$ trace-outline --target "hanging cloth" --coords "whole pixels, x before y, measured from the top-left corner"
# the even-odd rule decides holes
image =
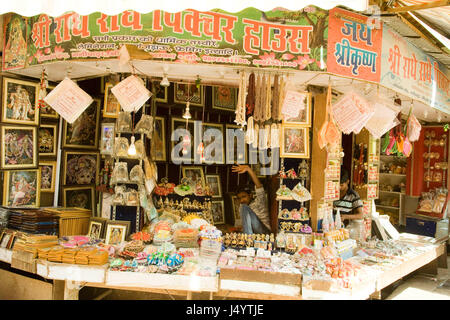
[[[247,129],[245,135],[245,142],[248,144],[252,144],[254,139],[254,121],[253,117],[249,117],[247,123]]]
[[[279,110],[278,109],[280,104],[279,103],[279,93],[280,95],[279,88],[279,76],[277,73],[274,77],[274,86],[272,100],[272,109],[271,116],[274,121],[277,121],[278,119]]]
[[[261,90],[262,76],[260,73],[257,77],[256,81],[255,94],[255,106],[253,115],[254,119],[254,121],[260,121],[260,107],[262,98],[261,95]]]
[[[272,90],[271,79],[271,75],[268,75],[266,78],[265,97],[264,113],[264,117],[263,121],[265,121],[270,120],[271,116],[272,109],[271,105],[272,97]]]
[[[272,123],[271,128],[270,140],[271,140],[270,144],[270,148],[278,148],[279,146],[279,133],[281,129],[281,124]]]
[[[269,124],[268,124],[261,128],[260,133],[261,135],[259,139],[259,149],[262,150],[270,148],[270,142],[271,144],[270,137],[270,133],[271,129]]]
[[[252,144],[252,145],[254,149],[258,149],[259,135],[259,126],[256,122],[254,125],[254,138]]]
[[[282,120],[282,116],[281,112],[284,99],[285,95],[286,83],[287,82],[284,76],[282,76],[280,80],[279,90],[278,97],[278,112],[275,120],[279,121]]]
[[[318,143],[320,148],[322,149],[328,144],[333,144],[338,143],[339,139],[339,135],[340,133],[333,121],[330,113],[331,105],[331,98],[332,96],[331,87],[329,84],[328,88],[326,106],[326,116],[325,121],[322,126],[318,133]]]
[[[249,77],[248,84],[248,93],[246,97],[245,103],[246,107],[246,114],[249,115],[253,115],[253,114],[255,107],[255,98],[256,100],[255,93],[255,74],[252,72]]]
[[[237,125],[244,126],[246,123],[246,108],[245,104],[247,92],[246,83],[246,76],[245,72],[241,72],[240,74],[240,78],[238,96],[238,100],[236,109],[235,113],[236,115],[235,122]]]

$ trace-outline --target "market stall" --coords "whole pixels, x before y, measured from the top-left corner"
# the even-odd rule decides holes
[[[418,213],[432,212],[445,221],[448,195],[448,135],[440,132],[434,141],[429,132],[425,180],[386,178],[382,175],[407,176],[406,167],[382,158],[388,154],[402,155],[410,168],[423,165],[424,122],[440,122],[449,116],[447,67],[411,44],[378,20],[340,7],[327,10],[312,6],[298,11],[245,9],[240,12],[186,10],[174,13],[157,9],[146,14],[128,10],[114,16],[99,12],[83,15],[71,12],[55,17],[44,14],[28,17],[8,13],[4,19],[2,138],[1,168],[4,172],[0,259],[15,267],[54,281],[63,291],[64,298],[76,298],[82,286],[175,294],[181,292],[191,299],[193,292],[208,292],[210,297],[281,298],[304,299],[367,299],[390,284],[445,254],[445,244],[406,235],[394,240],[384,213],[393,221],[401,221],[403,192],[413,195],[439,185],[439,190],[422,197]],[[233,171],[234,164],[248,165],[254,184],[263,186],[268,215],[263,221],[268,233],[245,233],[238,188],[247,185],[246,176]],[[334,204],[340,199],[341,165],[349,163],[349,183],[361,199],[362,220],[345,226]],[[410,181],[427,187],[419,191]],[[397,216],[381,209],[397,209]]]

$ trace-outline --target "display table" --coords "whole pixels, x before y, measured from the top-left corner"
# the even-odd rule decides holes
[[[2,261],[11,264],[12,260],[12,250],[4,248],[0,248],[0,261]]]

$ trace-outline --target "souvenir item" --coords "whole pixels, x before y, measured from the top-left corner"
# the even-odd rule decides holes
[[[141,184],[145,183],[144,182],[144,172],[141,166],[142,165],[135,165],[131,170],[129,176],[130,176],[130,180],[131,182],[135,182]]]
[[[115,205],[123,205],[126,203],[125,194],[126,187],[122,185],[115,186],[115,193],[113,197],[112,203]]]
[[[279,177],[282,179],[286,179],[287,177],[287,175],[285,171],[284,163],[282,161],[281,166],[279,173]]]
[[[127,206],[139,206],[139,195],[138,191],[133,189],[129,189],[126,193],[126,202]]]
[[[139,159],[143,159],[146,155],[145,153],[145,149],[143,139],[141,139],[135,142],[136,153],[136,155],[135,157]]]
[[[37,149],[37,131],[36,127],[22,127],[3,125],[1,128],[3,144],[1,150],[1,169],[17,169],[32,168],[37,166],[37,158],[38,154]]]
[[[5,123],[11,123],[22,124],[37,125],[39,122],[39,108],[37,108],[38,98],[39,84],[10,78],[3,78],[3,104],[2,121]]]
[[[129,231],[130,226],[130,222],[128,221],[109,220],[106,224],[105,244],[109,244],[116,245],[121,243],[124,242]]]
[[[277,199],[280,200],[287,200],[292,199],[292,191],[285,185],[281,185],[279,189],[278,189],[276,193],[277,195]]]
[[[100,162],[100,158],[98,153],[94,152],[66,151],[64,151],[64,158],[63,183],[67,185],[94,184],[98,183],[98,179]]]
[[[332,107],[331,102],[332,97],[331,86],[328,86],[327,98],[326,111],[326,118],[324,123],[318,133],[318,139],[319,147],[322,149],[329,144],[333,145],[338,143],[339,139],[339,131],[336,127],[333,120],[331,112]]]
[[[183,196],[191,194],[195,193],[194,192],[194,188],[191,187],[189,178],[182,178],[181,180],[181,184],[175,187],[174,190],[176,194]]]
[[[191,105],[203,107],[204,103],[204,86],[201,85],[197,87],[198,86],[193,84],[187,83],[189,84],[183,83],[175,83],[174,92],[174,102],[177,103],[184,104],[189,101]]]
[[[307,161],[306,160],[302,160],[299,165],[298,168],[298,177],[303,180],[308,179],[309,173],[309,166]]]
[[[38,164],[40,165],[39,166],[41,171],[41,192],[54,192],[55,188],[56,170],[56,161],[51,161],[47,162],[43,161]]]
[[[83,208],[91,210],[95,213],[95,188],[92,186],[73,186],[69,187],[63,187],[63,207],[72,207]]]
[[[4,176],[3,205],[9,207],[39,207],[40,203],[40,169],[33,169],[31,170],[9,171],[5,171]]]
[[[341,131],[346,134],[353,132],[357,135],[363,127],[372,116],[374,112],[368,102],[364,98],[352,91],[345,94],[338,102],[333,105],[331,110],[333,117]]]
[[[309,158],[309,128],[296,126],[297,125],[286,125],[282,124],[281,135],[280,156],[288,158]]]
[[[72,123],[65,121],[64,123],[63,140],[62,138],[63,146],[64,147],[90,149],[98,149],[98,133],[100,110],[100,105],[101,103],[99,99],[94,99],[93,103],[88,106]]]
[[[132,122],[131,113],[129,112],[122,112],[122,110],[119,114],[117,121],[116,128],[118,132],[131,132],[132,130]]]
[[[311,195],[307,189],[299,182],[294,188],[292,191],[292,197],[297,201],[302,202],[311,200]]]
[[[108,155],[112,155],[114,150],[115,128],[115,124],[113,123],[102,123],[101,128],[100,154],[101,153],[102,154]]]
[[[135,75],[131,75],[120,82],[113,87],[111,91],[117,99],[119,101],[120,105],[124,111],[130,112],[134,111],[135,112],[139,110],[142,106],[153,94],[145,87],[143,80]]]
[[[117,99],[111,91],[112,87],[113,89],[114,84],[108,81],[105,85],[104,91],[105,93],[104,98],[103,117],[108,118],[117,118],[119,114],[120,110],[120,105]]]
[[[240,126],[244,126],[246,123],[246,103],[247,87],[246,85],[247,75],[244,71],[240,72],[240,77],[238,95],[236,109],[235,113],[236,115],[235,119],[235,123]]]
[[[114,153],[116,157],[128,157],[128,153],[129,143],[127,138],[125,137],[117,137],[116,139],[115,137]]]
[[[153,117],[149,115],[143,114],[141,118],[137,124],[135,128],[135,130],[136,132],[145,134],[149,136],[150,137],[153,131]]]
[[[57,139],[58,133],[57,129],[58,127],[56,124],[54,125],[41,124],[38,130],[38,136],[39,156],[55,156],[57,149]]]
[[[111,182],[113,184],[122,183],[126,183],[129,181],[128,172],[128,166],[127,162],[118,162],[116,163],[112,173]]]
[[[297,175],[294,169],[293,168],[289,169],[286,173],[288,178],[291,179],[296,179],[297,177]]]

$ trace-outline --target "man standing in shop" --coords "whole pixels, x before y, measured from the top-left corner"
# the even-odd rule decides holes
[[[240,202],[240,211],[243,227],[243,232],[247,234],[265,234],[270,233],[270,225],[269,212],[264,189],[261,183],[253,170],[247,165],[236,165],[232,167],[232,171],[241,174],[247,172],[251,178],[255,186],[255,193],[254,197],[249,186],[238,189],[237,196]]]
[[[358,193],[349,187],[350,179],[349,171],[343,167],[341,167],[340,190],[340,199],[333,202],[334,212],[335,214],[337,209],[339,209],[342,221],[348,220],[363,219],[363,203]]]

